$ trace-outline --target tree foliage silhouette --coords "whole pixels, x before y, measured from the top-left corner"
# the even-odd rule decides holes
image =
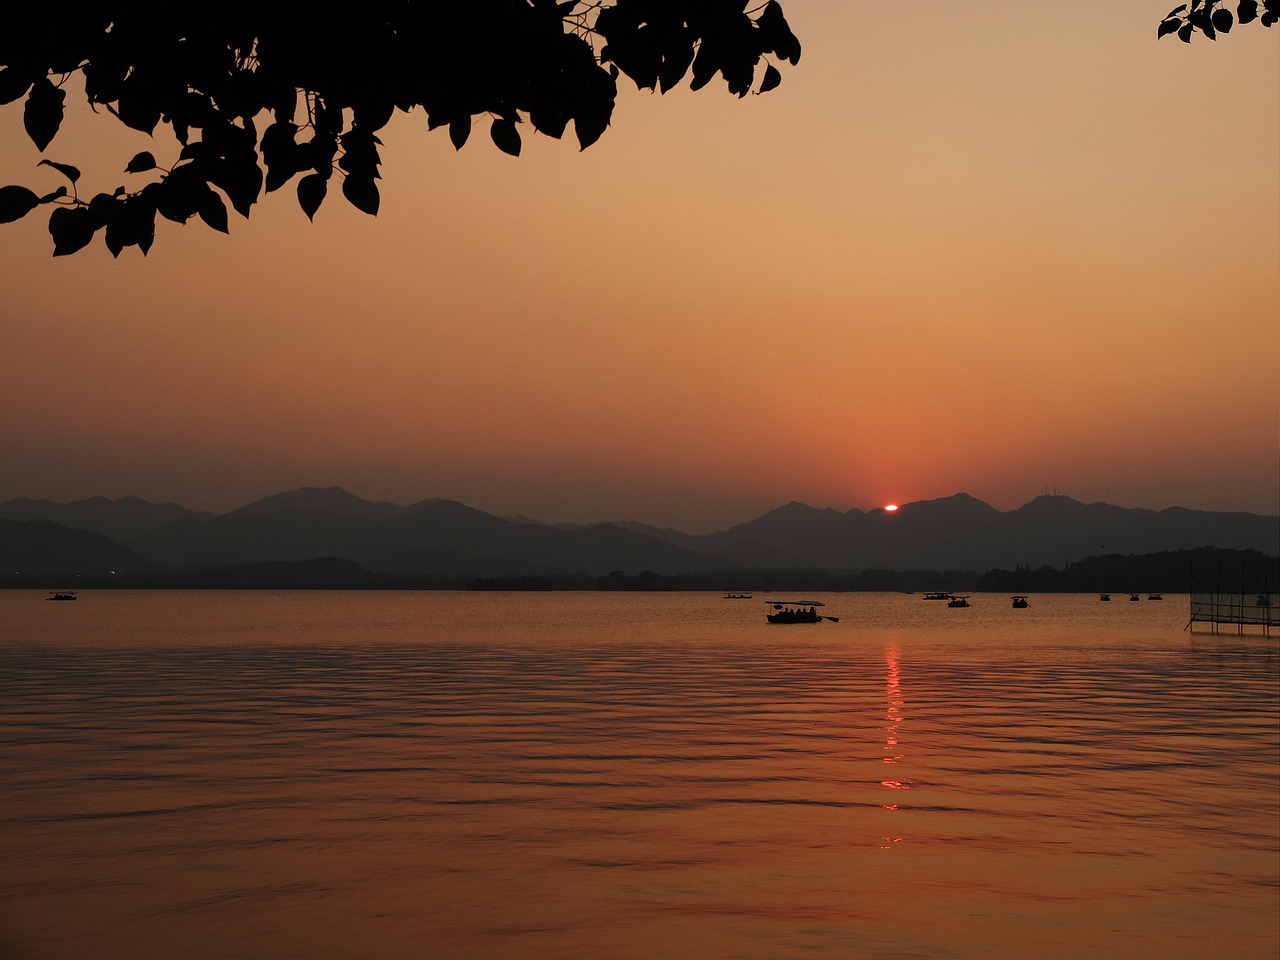
[[[721,76],[732,94],[764,93],[782,82],[778,64],[799,62],[801,48],[776,0],[751,9],[736,0],[376,0],[324,10],[295,0],[226,0],[221,4],[67,0],[56,5],[25,3],[6,10],[0,41],[0,105],[22,101],[25,131],[42,153],[53,143],[63,121],[67,93],[79,74],[88,106],[148,135],[167,125],[176,139],[177,160],[164,167],[149,150],[131,157],[123,171],[147,182],[84,198],[77,190],[82,172],[70,163],[41,159],[67,182],[43,196],[23,186],[0,186],[0,222],[9,222],[47,204],[55,257],[83,249],[100,230],[113,256],[134,245],[145,254],[154,241],[157,216],[183,224],[195,216],[218,231],[228,231],[227,203],[245,218],[262,195],[296,181],[297,202],[312,219],[337,181],[346,200],[369,215],[379,211],[380,131],[397,111],[424,110],[429,130],[445,127],[455,148],[462,149],[480,117],[497,149],[518,156],[525,128],[559,139],[570,126],[582,150],[594,143],[611,123],[620,74],[644,89],[668,91],[689,75],[695,90]]]
[[[1172,10],[1161,22],[1158,29],[1158,38],[1173,34],[1186,43],[1190,43],[1194,34],[1199,33],[1211,40],[1215,40],[1219,34],[1228,34],[1236,24],[1248,24],[1256,21],[1267,27],[1274,25],[1280,18],[1280,0],[1239,0],[1234,16],[1226,0],[1194,0],[1189,4],[1182,4]]]
[[[57,5],[11,4],[0,37],[0,104],[23,103],[24,130],[43,154],[62,125],[67,94],[81,83],[88,106],[148,135],[167,125],[176,139],[177,157],[164,167],[150,150],[137,153],[123,167],[132,184],[83,198],[78,191],[81,170],[68,162],[40,160],[67,181],[43,195],[21,185],[0,186],[0,223],[11,222],[47,204],[55,257],[86,247],[100,231],[113,256],[134,245],[145,254],[154,243],[157,216],[182,224],[196,217],[215,230],[229,231],[227,204],[245,218],[262,196],[294,182],[300,208],[313,219],[336,179],[346,200],[369,215],[379,211],[380,131],[397,111],[424,110],[429,130],[445,126],[455,148],[462,149],[480,117],[497,149],[518,156],[525,128],[559,139],[570,127],[583,150],[610,126],[621,74],[643,89],[667,92],[689,76],[696,91],[720,75],[732,94],[765,93],[781,83],[780,63],[797,64],[801,47],[776,0],[748,9],[749,0],[375,0],[326,12],[297,0],[227,0],[218,4],[65,0]],[[1233,15],[1224,0],[1194,0],[1171,11],[1159,24],[1158,35],[1218,37],[1239,24],[1280,20],[1280,0],[1240,0]]]

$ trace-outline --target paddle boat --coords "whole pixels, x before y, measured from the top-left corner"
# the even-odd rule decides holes
[[[970,606],[967,599],[967,595],[951,595],[947,605],[952,608],[966,608]]]
[[[1028,597],[1024,595],[1012,596],[1012,608],[1029,608]]]
[[[825,606],[822,602],[807,600],[788,601],[784,600],[770,600],[766,602],[772,612],[767,613],[768,623],[781,624],[818,623],[825,619],[834,622],[838,622],[839,618],[819,614],[816,608]]]

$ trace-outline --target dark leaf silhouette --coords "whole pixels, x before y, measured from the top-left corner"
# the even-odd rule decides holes
[[[15,101],[25,95],[31,87],[32,79],[29,73],[17,69],[11,66],[0,68],[0,104],[7,104]]]
[[[781,73],[772,65],[768,65],[760,86],[760,92],[763,93],[771,90],[777,87],[781,82]]]
[[[155,169],[157,165],[154,156],[148,151],[144,151],[135,155],[126,166],[124,171],[131,173],[142,172]]]
[[[260,150],[263,162],[267,168],[265,179],[265,188],[268,193],[280,188],[302,169],[304,152],[296,142],[298,127],[290,121],[278,121],[267,128],[262,136]]]
[[[513,156],[519,156],[521,149],[521,139],[513,120],[502,118],[495,118],[491,126],[491,137],[494,143],[504,152]]]
[[[212,190],[206,189],[197,210],[197,214],[203,222],[212,228],[224,233],[229,233],[228,216],[225,204],[220,196]]]
[[[23,217],[40,203],[40,197],[28,188],[17,185],[0,187],[0,223],[6,223],[15,221]]]
[[[157,210],[143,197],[134,196],[119,201],[106,227],[104,242],[115,257],[126,247],[138,246],[144,255],[148,252],[154,239],[154,217]]]
[[[88,245],[92,240],[96,229],[100,226],[88,208],[82,207],[56,209],[49,217],[49,230],[54,242],[54,256],[62,256],[74,253]]]
[[[46,78],[42,78],[31,86],[24,109],[24,126],[29,136],[38,149],[43,151],[56,135],[61,125],[64,113],[65,93]]]
[[[468,114],[467,116],[456,118],[449,123],[449,135],[454,148],[460,150],[465,144],[471,131],[471,118]]]
[[[371,177],[349,175],[343,180],[342,189],[344,195],[352,205],[361,211],[370,215],[377,215],[380,202],[380,195],[375,180]]]
[[[300,206],[309,219],[313,220],[327,193],[327,178],[319,173],[314,173],[302,178],[298,183],[297,192]]]
[[[46,159],[43,159],[36,165],[41,166],[48,166],[62,173],[73,185],[77,182],[81,175],[81,171],[74,166]]]

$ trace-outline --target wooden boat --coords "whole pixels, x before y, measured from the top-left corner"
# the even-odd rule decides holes
[[[76,593],[71,591],[67,591],[65,592],[53,592],[47,597],[44,599],[52,601],[73,601],[77,599]]]
[[[1100,601],[1105,602],[1109,602],[1111,599],[1110,595],[1106,593],[1101,593],[1099,599]]]
[[[768,623],[779,624],[818,623],[825,619],[834,622],[839,622],[839,618],[819,614],[816,609],[825,605],[821,602],[808,600],[787,601],[783,600],[770,600],[765,602],[771,607],[772,612],[767,613]]]
[[[952,599],[952,594],[948,592],[931,592],[924,595],[923,599],[928,600],[948,600]]]
[[[947,605],[953,608],[966,608],[970,606],[967,599],[967,595],[951,595]]]
[[[752,594],[740,594],[728,593],[724,595],[724,599],[752,599]]]
[[[1012,608],[1029,608],[1028,597],[1023,595],[1012,596]]]

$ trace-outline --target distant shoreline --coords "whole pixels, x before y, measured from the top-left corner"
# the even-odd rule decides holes
[[[368,571],[353,561],[331,557],[300,561],[275,561],[214,567],[198,570],[111,574],[58,571],[0,577],[0,589],[79,590],[117,589],[290,590],[404,590],[669,592],[674,591],[757,592],[804,590],[819,592],[898,592],[965,591],[999,593],[1187,593],[1195,589],[1234,593],[1280,592],[1280,557],[1253,551],[1201,548],[1141,555],[1108,555],[1088,558],[1059,568],[968,570],[866,570],[859,572],[821,570],[737,571],[667,575],[645,570],[633,574],[617,570],[606,576],[583,574],[529,574],[501,577],[411,575]]]

